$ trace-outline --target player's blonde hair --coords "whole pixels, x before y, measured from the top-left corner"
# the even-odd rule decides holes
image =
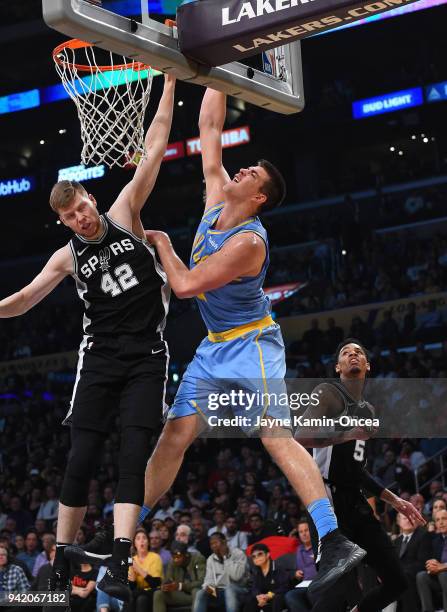
[[[76,181],[62,180],[55,184],[50,195],[50,206],[54,212],[59,213],[59,210],[67,208],[71,204],[77,192],[88,197],[88,194],[83,185]]]

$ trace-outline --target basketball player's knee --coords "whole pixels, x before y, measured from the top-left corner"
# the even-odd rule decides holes
[[[104,439],[106,434],[89,430],[72,430],[72,446],[69,454],[67,466],[62,487],[60,501],[65,505],[71,507],[81,507],[87,505],[89,482],[95,471]]]
[[[152,433],[150,429],[131,427],[123,429],[121,439],[119,479],[115,500],[118,503],[128,503],[141,506],[144,498],[144,475],[150,452],[150,441]]]
[[[157,449],[163,453],[163,456],[171,455],[177,457],[186,451],[194,439],[189,428],[185,428],[177,427],[177,423],[175,427],[169,427],[169,425],[163,430]]]

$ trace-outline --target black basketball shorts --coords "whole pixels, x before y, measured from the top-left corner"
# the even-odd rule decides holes
[[[63,424],[104,432],[110,432],[115,420],[119,414],[122,427],[134,426],[155,429],[161,424],[163,414],[168,370],[169,355],[167,343],[160,336],[148,338],[131,335],[125,335],[112,338],[85,336],[80,347],[77,374],[69,410]]]

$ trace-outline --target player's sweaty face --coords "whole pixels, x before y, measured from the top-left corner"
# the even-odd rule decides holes
[[[86,238],[91,238],[97,233],[99,225],[99,215],[93,202],[87,197],[77,193],[72,203],[60,213],[60,220],[74,232]]]
[[[269,179],[267,172],[260,166],[251,166],[248,168],[241,168],[238,173],[236,173],[232,180],[225,186],[224,190],[233,193],[242,199],[247,199],[260,193],[262,193],[262,188],[265,181]]]
[[[347,345],[341,350],[338,361],[339,367],[341,373],[366,373],[368,366],[367,358],[362,348],[356,344],[352,343]]]

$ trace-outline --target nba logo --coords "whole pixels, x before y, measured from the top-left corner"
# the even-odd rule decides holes
[[[275,50],[270,50],[262,52],[263,69],[265,73],[275,77],[277,76],[277,65],[276,61]]]
[[[275,78],[287,81],[287,72],[285,62],[285,51],[284,47],[276,47],[278,48],[267,50],[262,53],[263,69],[265,73],[270,75]]]

